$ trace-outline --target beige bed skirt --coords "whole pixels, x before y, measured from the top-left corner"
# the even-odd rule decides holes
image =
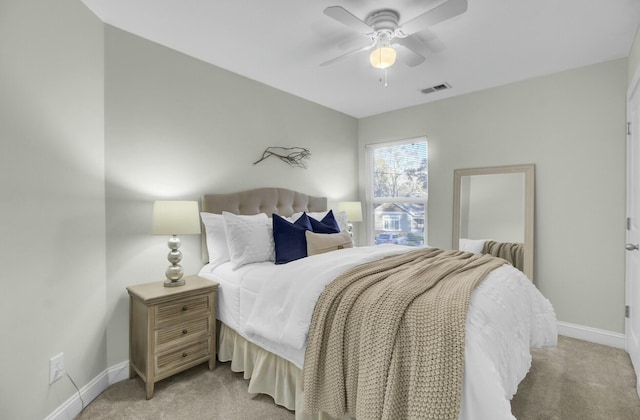
[[[244,372],[244,378],[249,380],[248,392],[265,394],[269,395],[274,399],[275,403],[295,412],[295,420],[335,420],[325,413],[308,414],[303,412],[304,397],[302,389],[303,371],[290,362],[248,341],[224,324],[220,323],[218,346],[218,359],[222,362],[231,362],[231,370],[235,372]]]

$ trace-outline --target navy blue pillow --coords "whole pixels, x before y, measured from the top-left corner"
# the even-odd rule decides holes
[[[273,233],[275,245],[275,264],[284,264],[302,258],[307,257],[307,246],[305,234],[306,229],[312,231],[312,227],[308,215],[305,212],[294,224],[273,213]]]
[[[312,232],[317,233],[323,233],[327,234],[336,233],[340,233],[340,228],[333,214],[332,210],[328,210],[330,211],[325,215],[321,221],[319,221],[311,217],[308,218],[311,224],[312,228]]]

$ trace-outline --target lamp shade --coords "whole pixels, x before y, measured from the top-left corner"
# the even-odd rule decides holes
[[[381,46],[376,49],[370,54],[370,62],[373,67],[379,69],[383,69],[387,68],[391,66],[395,63],[396,57],[396,52],[394,48],[390,46]]]
[[[338,211],[344,211],[347,216],[347,220],[351,222],[360,222],[363,220],[362,213],[362,209],[361,202],[357,201],[350,201],[346,202],[338,202]]]
[[[152,227],[152,234],[176,235],[181,234],[198,234],[201,232],[199,216],[198,201],[155,201],[153,206]]]

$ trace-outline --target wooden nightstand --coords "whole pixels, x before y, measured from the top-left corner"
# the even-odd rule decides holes
[[[215,306],[218,283],[195,276],[187,276],[185,286],[173,287],[164,287],[163,281],[127,287],[130,298],[130,350],[129,354],[130,378],[138,374],[146,384],[146,399],[152,398],[155,383],[170,376],[204,362],[208,362],[210,371],[215,368],[216,358],[215,338],[216,334]]]

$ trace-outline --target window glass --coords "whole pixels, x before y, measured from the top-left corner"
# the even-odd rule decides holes
[[[369,240],[375,244],[394,244],[420,246],[426,244],[426,216],[428,193],[428,151],[426,138],[368,146],[369,171],[368,175],[367,208],[369,224]]]
[[[373,177],[373,194],[374,198],[395,197],[427,197],[428,184],[427,169],[427,142],[403,144],[377,147],[373,147],[374,172]]]

